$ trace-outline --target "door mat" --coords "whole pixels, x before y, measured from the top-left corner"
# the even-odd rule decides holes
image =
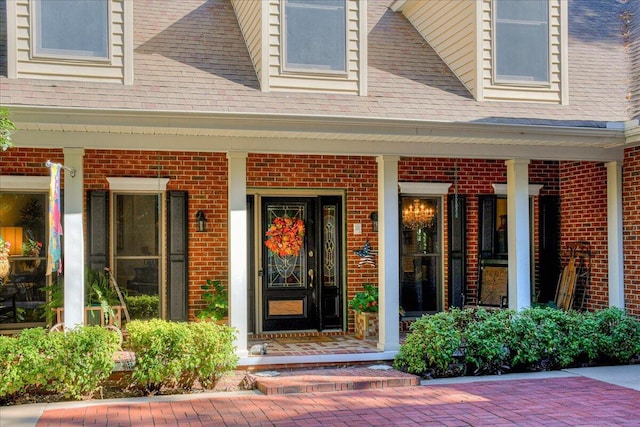
[[[276,342],[280,344],[287,344],[310,343],[320,343],[333,342],[336,340],[329,336],[298,336],[296,337],[279,337],[272,339]]]

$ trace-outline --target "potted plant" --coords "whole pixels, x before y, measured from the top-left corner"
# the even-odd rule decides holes
[[[225,318],[228,313],[228,292],[219,280],[215,280],[207,279],[206,284],[200,287],[205,291],[203,294],[203,299],[206,304],[205,307],[198,311],[196,315],[197,318],[203,320],[212,320],[217,323],[226,324]]]
[[[10,268],[9,256],[10,250],[10,242],[4,241],[0,235],[0,283],[2,283],[3,279],[9,274]]]
[[[378,334],[378,288],[372,284],[363,284],[364,292],[358,292],[349,303],[349,307],[355,312],[355,334],[356,338],[363,339],[370,336],[374,336]]]

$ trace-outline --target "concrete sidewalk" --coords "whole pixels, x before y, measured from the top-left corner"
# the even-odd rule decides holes
[[[579,425],[640,426],[640,365],[620,366],[571,369],[562,371],[441,379],[423,381],[424,386],[357,391],[264,396],[257,392],[228,392],[140,398],[10,406],[0,408],[0,427],[92,425],[97,426],[128,425],[345,425],[506,425]]]

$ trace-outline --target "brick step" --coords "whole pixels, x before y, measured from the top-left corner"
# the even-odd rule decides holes
[[[420,386],[420,377],[379,365],[371,367],[352,367],[332,369],[321,369],[286,371],[282,372],[274,371],[258,372],[249,375],[256,389],[267,395],[298,393],[311,393],[356,390],[376,389],[380,388]]]

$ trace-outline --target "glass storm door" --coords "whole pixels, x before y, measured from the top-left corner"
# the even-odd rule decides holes
[[[115,194],[115,271],[117,282],[122,289],[126,291],[129,298],[147,298],[154,310],[154,314],[148,313],[151,317],[160,317],[160,279],[161,241],[159,225],[161,213],[159,209],[160,201],[158,194]]]
[[[340,328],[342,324],[342,285],[340,256],[339,209],[339,197],[262,198],[262,272],[263,331],[300,330],[320,330],[324,328]]]
[[[441,246],[439,230],[440,210],[440,199],[432,197],[402,196],[401,201],[402,232],[401,253],[401,279],[400,304],[408,316],[420,316],[425,313],[435,312],[441,309]]]

